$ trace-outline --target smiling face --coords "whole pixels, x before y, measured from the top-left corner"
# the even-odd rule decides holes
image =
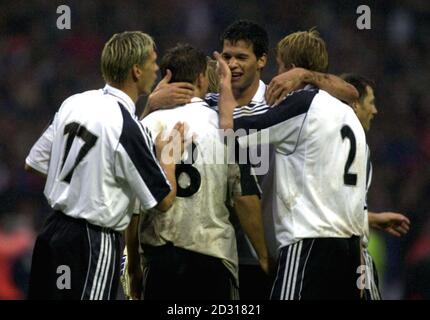
[[[359,100],[356,104],[355,111],[365,131],[370,131],[371,122],[375,116],[378,112],[376,108],[375,103],[374,91],[370,86],[366,86],[366,92],[363,98]]]
[[[233,43],[228,40],[224,40],[223,45],[222,57],[227,63],[232,73],[232,89],[236,92],[242,92],[255,85],[258,87],[261,71],[266,63],[266,54],[259,58],[257,58],[253,50],[253,45],[243,40],[239,40]]]

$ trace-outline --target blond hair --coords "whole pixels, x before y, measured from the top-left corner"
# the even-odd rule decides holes
[[[313,28],[308,31],[302,31],[296,32],[287,36],[280,41],[277,46],[277,51],[280,58],[283,63],[287,67],[293,64],[297,67],[301,67],[312,71],[323,72],[327,72],[328,68],[328,55],[325,42],[320,36],[318,31],[314,28]]]
[[[217,61],[208,57],[207,58],[208,80],[209,80],[208,92],[215,93],[219,92],[219,78],[217,68]]]
[[[139,31],[126,31],[124,32],[115,34],[108,40],[103,49],[101,57],[101,70],[104,80],[108,83],[119,85],[123,85],[127,77],[132,66],[136,64],[143,65],[146,61],[151,51],[154,50],[155,46],[154,40],[149,35]]]

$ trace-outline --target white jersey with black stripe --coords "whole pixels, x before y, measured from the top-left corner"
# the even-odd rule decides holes
[[[53,209],[61,211],[71,217],[84,219],[95,225],[121,231],[128,227],[136,195],[146,209],[152,208],[170,192],[170,186],[154,154],[153,143],[147,130],[141,126],[135,115],[135,105],[129,96],[120,90],[107,85],[104,89],[87,91],[70,97],[64,101],[51,124],[32,148],[26,160],[28,165],[48,176],[44,192],[49,203]]]
[[[269,108],[265,101],[266,84],[261,80],[259,80],[259,87],[248,105],[236,107],[233,113],[233,118],[235,122],[244,117],[259,115],[265,113]],[[258,180],[262,182],[262,194],[261,199],[263,214],[263,222],[265,231],[266,243],[270,252],[274,255],[276,251],[276,247],[275,243],[273,221],[270,214],[265,214],[268,204],[272,202],[271,195],[271,189],[264,184],[265,176],[270,176],[272,171],[273,171],[270,165],[269,170],[267,174],[263,176],[258,176]],[[253,265],[259,265],[258,259],[257,255],[248,238],[240,226],[238,220],[233,218],[237,238],[238,250],[240,264]],[[205,100],[213,109],[218,111],[218,105],[219,93],[210,93],[206,95]],[[261,151],[253,152],[255,154],[261,154]],[[270,154],[273,148],[269,145]],[[263,158],[263,161],[267,161],[267,158]],[[258,189],[260,187],[257,182]]]
[[[355,235],[361,236],[364,232],[364,211],[366,187],[366,143],[364,131],[358,119],[352,109],[322,90],[306,89],[297,91],[288,96],[281,104],[260,115],[243,117],[235,121],[235,129],[241,128],[246,130],[255,129],[260,130],[255,134],[260,135],[263,130],[267,130],[270,143],[276,145],[272,186],[272,213],[274,218],[278,248],[294,243],[303,238],[340,237],[345,238]],[[239,138],[239,143],[243,146],[260,139],[248,139],[250,135]]]
[[[184,155],[186,162],[176,167],[177,183],[177,196],[172,206],[168,211],[161,214],[155,210],[150,210],[141,217],[140,236],[141,243],[155,246],[159,246],[171,242],[177,247],[220,258],[237,279],[237,253],[234,229],[229,220],[229,213],[226,203],[231,201],[233,197],[242,195],[242,190],[240,170],[237,164],[228,164],[226,160],[227,150],[222,134],[219,128],[219,115],[201,99],[194,97],[191,103],[168,110],[158,110],[148,115],[140,122],[150,129],[154,138],[164,129],[170,131],[178,121],[186,122],[189,127],[189,135],[194,133],[197,137],[193,146],[194,161],[190,161],[189,154]]]

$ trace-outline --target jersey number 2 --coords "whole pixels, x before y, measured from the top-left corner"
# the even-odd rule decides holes
[[[73,141],[76,136],[80,137],[85,143],[80,150],[74,164],[72,168],[62,180],[68,183],[70,183],[73,173],[75,169],[90,150],[96,144],[98,137],[90,132],[83,126],[76,122],[72,122],[65,126],[63,134],[68,135],[64,154],[61,169],[63,169],[66,160],[69,154]]]
[[[343,140],[346,138],[350,140],[350,149],[348,157],[346,163],[345,163],[343,179],[344,177],[344,184],[347,185],[355,186],[357,183],[357,174],[349,173],[349,170],[355,158],[356,152],[356,141],[355,136],[352,130],[348,125],[344,125],[341,130],[341,135]]]

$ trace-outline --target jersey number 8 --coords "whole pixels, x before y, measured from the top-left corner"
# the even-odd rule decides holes
[[[201,176],[199,172],[193,165],[197,159],[197,147],[193,142],[191,145],[191,152],[188,152],[188,159],[185,161],[181,161],[181,163],[176,166],[177,195],[179,197],[190,197],[196,193],[199,189],[201,185]],[[182,180],[188,180],[184,184]]]

